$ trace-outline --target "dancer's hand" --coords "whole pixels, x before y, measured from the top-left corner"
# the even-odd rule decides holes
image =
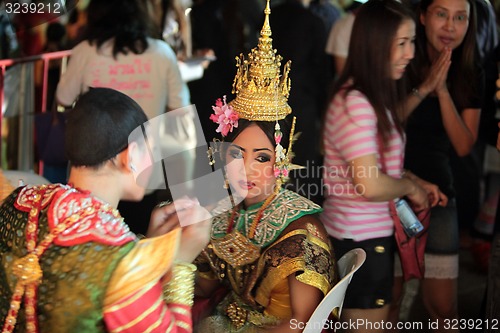
[[[146,237],[153,237],[160,236],[164,234],[169,232],[174,229],[180,227],[179,217],[176,213],[181,210],[190,208],[196,205],[199,205],[197,200],[193,200],[186,197],[175,201],[175,204],[170,201],[165,201],[158,204],[153,210],[150,220]]]
[[[198,204],[188,209],[182,210],[178,213],[180,222],[182,226],[182,231],[180,248],[177,256],[177,260],[187,262],[192,262],[207,245],[210,239],[211,229],[211,217],[207,210]],[[192,224],[185,225],[190,222]]]

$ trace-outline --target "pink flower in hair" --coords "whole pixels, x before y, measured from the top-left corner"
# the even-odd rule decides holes
[[[219,99],[216,100],[215,106],[211,106],[214,111],[214,114],[210,115],[210,119],[215,123],[219,124],[216,132],[223,134],[221,135],[226,137],[229,132],[232,132],[233,128],[238,128],[238,121],[239,117],[232,107],[226,103],[226,96],[223,96],[223,100]]]
[[[279,167],[274,167],[273,169],[274,173],[274,177],[276,178],[280,176],[281,172],[281,171]]]
[[[281,176],[286,177],[290,176],[289,175],[289,171],[286,167],[280,166],[282,167],[274,167],[273,172],[274,170],[274,177],[277,178]]]

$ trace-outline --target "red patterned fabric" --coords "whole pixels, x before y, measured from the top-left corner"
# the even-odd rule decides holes
[[[125,333],[140,332],[151,332],[192,333],[191,308],[187,305],[171,303],[167,305],[163,300],[161,283],[158,282],[153,285],[147,286],[135,293],[114,304],[104,311],[104,318],[107,329],[111,332],[121,332]]]
[[[79,219],[80,221],[62,232],[54,241],[54,244],[61,246],[72,246],[81,244],[92,241],[108,245],[122,245],[137,238],[124,222],[118,211],[106,203],[94,197],[90,196],[88,192],[84,192],[67,185],[56,184],[54,185],[49,185],[45,193],[41,208],[44,209],[49,203],[48,215],[48,223],[51,230],[56,227],[63,221],[73,215]],[[19,194],[15,204],[16,208],[22,211],[30,211],[34,198],[34,194],[37,190],[39,186],[26,186]]]
[[[35,196],[40,190],[40,186],[32,185],[27,185],[20,191],[16,200],[14,204],[17,209],[25,212],[29,212],[32,208],[35,200]],[[62,185],[58,184],[53,184],[49,185],[45,185],[46,187],[45,193],[41,205],[41,209],[44,209],[47,205],[52,199],[53,195],[58,191],[66,187]]]

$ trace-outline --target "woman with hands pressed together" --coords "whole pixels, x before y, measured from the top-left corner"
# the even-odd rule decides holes
[[[423,302],[432,320],[439,320],[439,332],[447,331],[444,320],[457,318],[457,288],[459,237],[454,188],[449,156],[453,149],[459,157],[469,154],[477,138],[480,115],[480,90],[482,82],[481,71],[476,53],[474,0],[421,0],[418,9],[418,16],[416,46],[416,54],[409,71],[412,90],[406,102],[407,123],[406,127],[407,139],[405,165],[412,173],[437,185],[449,199],[447,203],[443,201],[431,210],[431,219],[426,248],[425,264],[426,268],[425,277],[421,284]],[[399,291],[395,291],[398,298]]]
[[[392,293],[394,269],[394,222],[390,212],[390,203],[404,196],[417,211],[447,200],[437,187],[403,170],[404,142],[404,133],[403,129],[405,88],[404,73],[414,55],[415,25],[412,12],[396,0],[370,0],[359,8],[352,32],[347,61],[334,89],[334,96],[327,111],[324,131],[325,161],[324,177],[327,192],[321,219],[331,237],[335,251],[339,257],[353,248],[363,248],[367,254],[366,261],[353,277],[346,294],[341,321],[352,322],[362,318],[370,323],[385,321],[389,318],[389,307],[392,301]],[[351,331],[361,332],[375,332],[372,328],[359,325]]]

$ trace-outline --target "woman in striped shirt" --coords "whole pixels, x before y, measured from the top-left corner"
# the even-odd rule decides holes
[[[335,251],[339,257],[352,248],[361,247],[367,252],[367,261],[354,277],[346,296],[342,317],[344,321],[363,319],[372,323],[387,321],[393,281],[394,260],[393,239],[393,220],[389,212],[389,202],[405,196],[416,209],[422,209],[437,203],[442,196],[437,187],[411,175],[403,176],[404,136],[402,126],[403,84],[402,79],[406,67],[414,55],[415,23],[411,11],[398,2],[390,0],[382,1],[370,0],[360,8],[353,28],[346,65],[334,89],[334,96],[327,112],[324,133],[325,156],[324,175],[326,191],[326,199],[321,219],[332,238]],[[377,331],[370,327],[358,327],[355,331]]]

